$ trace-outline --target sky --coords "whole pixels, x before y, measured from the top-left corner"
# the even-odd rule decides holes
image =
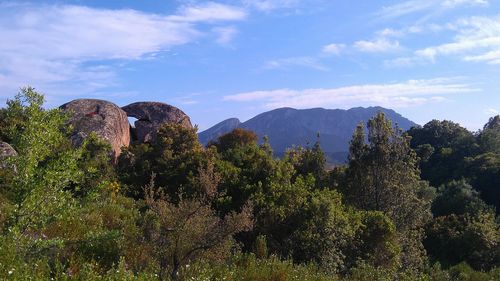
[[[95,98],[109,100],[121,106],[138,101],[160,101],[176,106],[188,114],[201,131],[227,118],[236,117],[244,121],[262,112],[281,107],[306,108],[343,108],[378,106],[391,108],[421,125],[433,119],[452,120],[472,130],[478,130],[493,116],[500,113],[500,0],[382,0],[372,1],[332,0],[225,0],[203,1],[190,0],[30,1],[0,1],[0,106],[17,93],[21,87],[32,86],[45,95],[47,107],[55,107],[77,98]]]

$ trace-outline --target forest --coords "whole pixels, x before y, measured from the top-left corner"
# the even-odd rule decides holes
[[[0,168],[0,280],[353,280],[500,280],[500,116],[492,117],[482,130],[471,132],[454,122],[435,120],[404,132],[380,113],[354,131],[350,143],[348,164],[329,168],[320,146],[321,139],[307,147],[290,147],[282,158],[275,158],[267,139],[261,144],[254,132],[236,129],[203,147],[199,142],[196,130],[172,124],[161,126],[156,142],[135,144],[125,148],[117,159],[113,159],[111,145],[92,134],[79,146],[74,146],[69,139],[68,115],[59,109],[45,109],[43,95],[30,88],[23,88],[0,112],[0,140],[10,144],[18,155],[6,158]]]

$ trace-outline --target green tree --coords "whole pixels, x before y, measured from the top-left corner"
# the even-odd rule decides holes
[[[385,268],[390,269],[397,268],[399,264],[400,253],[401,249],[399,244],[397,231],[392,220],[381,212],[373,211],[361,212],[361,218],[359,227],[356,232],[355,248],[350,250],[355,252],[350,254],[351,256],[352,266],[356,262],[362,261],[367,264],[380,268]]]
[[[208,146],[213,146],[217,147],[218,151],[226,151],[232,148],[239,147],[247,145],[256,144],[258,140],[257,136],[254,132],[241,128],[237,128],[232,131],[221,136],[217,140],[209,142]]]
[[[282,175],[284,176],[290,174],[291,167],[277,166],[278,161],[273,159],[272,152],[268,144],[258,145],[256,136],[253,132],[242,129],[237,129],[220,137],[216,141],[211,143],[211,147],[216,148],[218,155],[218,160],[215,165],[221,176],[220,190],[224,195],[220,200],[218,208],[223,214],[230,211],[239,210],[257,193],[263,190],[268,190],[272,182],[277,180],[276,178]]]
[[[103,182],[116,182],[117,178],[114,165],[113,167],[114,157],[114,153],[110,144],[104,140],[100,139],[96,134],[91,133],[84,141],[81,147],[82,153],[78,163],[78,169],[84,173],[84,175],[78,184],[76,183],[70,188],[75,195],[81,197],[85,197],[85,195],[93,190]]]
[[[437,196],[432,204],[432,212],[436,217],[454,214],[459,215],[463,215],[467,213],[472,214],[478,214],[487,211],[491,211],[491,207],[487,205],[480,199],[479,194],[473,187],[464,180],[459,181],[453,181],[438,188]]]
[[[146,189],[146,205],[148,209],[145,215],[145,234],[146,242],[149,246],[159,269],[159,280],[166,280],[166,270],[170,269],[169,277],[173,280],[178,280],[178,274],[181,267],[203,256],[218,259],[223,259],[228,256],[233,245],[233,235],[239,232],[251,230],[252,224],[251,209],[247,204],[240,213],[232,212],[220,218],[212,208],[212,202],[218,196],[217,187],[220,178],[215,172],[211,163],[207,167],[199,171],[199,183],[203,190],[203,194],[196,198],[188,199],[181,198],[177,203],[172,202],[154,187],[154,178]]]
[[[344,189],[348,202],[361,209],[372,211],[381,211],[393,220],[399,235],[399,240],[402,246],[402,265],[406,267],[420,267],[424,264],[425,256],[421,242],[423,234],[422,228],[431,217],[430,212],[430,206],[433,196],[433,191],[428,184],[420,179],[416,153],[410,147],[410,137],[402,133],[400,129],[394,129],[390,121],[386,119],[384,113],[378,113],[374,118],[368,121],[368,144],[365,140],[364,130],[362,126],[358,126],[351,142],[349,161],[349,167],[346,172],[346,185]]]
[[[7,117],[15,119],[17,115],[23,117],[24,122],[11,124],[8,131],[12,137],[12,144],[16,149],[19,155],[13,159],[17,170],[11,184],[10,200],[19,206],[14,213],[14,223],[21,233],[33,231],[43,226],[63,213],[73,204],[70,193],[65,190],[71,183],[78,182],[83,175],[78,168],[78,160],[81,155],[81,149],[72,149],[67,138],[65,122],[67,117],[58,109],[46,110],[42,109],[43,101],[43,96],[35,92],[33,88],[23,88],[14,100],[7,101]]]
[[[433,120],[421,127],[414,127],[407,132],[411,137],[411,147],[417,151],[421,160],[420,167],[423,179],[429,181],[432,186],[439,186],[452,180],[459,180],[463,175],[464,162],[465,158],[473,155],[477,150],[477,146],[475,138],[473,134],[458,124],[450,121],[443,121]]]
[[[8,126],[7,122],[6,109],[2,108],[0,108],[0,141],[2,141],[9,142],[10,140],[7,134],[7,126]]]
[[[445,267],[453,266],[462,262],[466,262],[477,270],[488,270],[492,268],[500,266],[500,226],[496,223],[494,213],[490,212],[485,212],[475,215],[468,214],[460,215],[453,214],[445,216],[437,217],[427,228],[424,244],[430,256],[433,261],[438,261]]]
[[[187,128],[179,124],[165,124],[159,130],[157,136],[157,141],[154,143],[132,145],[123,151],[118,160],[118,175],[120,180],[125,186],[126,194],[136,199],[142,199],[144,195],[142,187],[148,184],[149,179],[154,172],[155,176],[155,186],[162,187],[163,191],[173,200],[181,195],[186,196],[191,196],[198,192],[195,188],[195,182],[199,168],[205,166],[207,161],[213,158],[213,154],[211,150],[205,150],[198,141],[195,128]]]
[[[500,115],[490,118],[488,122],[484,126],[482,131],[478,135],[478,142],[480,149],[481,153],[488,153],[490,152],[500,154]]]
[[[500,126],[500,116],[492,117],[477,136],[480,153],[470,157],[465,158],[465,166],[463,174],[480,193],[482,199],[489,204],[494,205],[499,213],[500,211]]]
[[[98,151],[108,151],[95,148],[103,146],[97,139],[90,139],[79,147],[73,147],[68,139],[67,116],[58,109],[43,110],[43,96],[30,88],[24,88],[13,100],[9,100],[6,115],[10,118],[22,117],[20,122],[11,124],[7,130],[19,155],[11,160],[16,169],[3,196],[7,203],[8,208],[3,208],[5,202],[0,202],[2,211],[7,210],[6,219],[3,226],[5,231],[0,242],[0,256],[8,256],[9,264],[0,263],[0,267],[12,265],[16,270],[25,270],[27,263],[39,264],[43,269],[45,264],[52,276],[61,271],[79,271],[81,263],[93,261],[103,270],[107,270],[117,263],[124,250],[121,245],[127,245],[120,240],[127,233],[132,234],[136,218],[134,204],[119,195],[115,184],[105,180],[110,176],[99,174],[108,171],[102,167],[104,156],[98,158]],[[75,197],[82,186],[86,186],[85,193]]]
[[[315,184],[316,188],[325,188],[328,183],[328,174],[326,168],[326,157],[324,153],[321,148],[320,144],[319,140],[311,147],[305,147],[307,148],[299,147],[290,149],[286,152],[284,157],[285,161],[289,161],[293,165],[296,172],[295,177],[300,175],[304,177],[311,175],[315,178]]]

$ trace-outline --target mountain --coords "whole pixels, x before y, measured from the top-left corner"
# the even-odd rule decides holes
[[[270,143],[277,157],[283,155],[287,148],[294,146],[305,146],[315,144],[319,132],[321,145],[330,163],[343,163],[347,159],[349,144],[356,126],[361,122],[365,123],[380,111],[384,112],[387,118],[404,130],[409,129],[417,124],[402,116],[393,110],[380,107],[370,107],[366,108],[358,107],[347,110],[315,108],[301,110],[290,108],[280,108],[260,114],[243,123],[234,118],[223,121],[199,134],[200,143],[206,144],[211,140],[238,127],[254,131],[259,137],[268,136]]]
[[[198,134],[199,140],[202,144],[206,145],[209,141],[213,140],[224,134],[233,130],[241,125],[241,123],[239,119],[235,118],[231,118],[226,120],[225,120],[204,131]]]

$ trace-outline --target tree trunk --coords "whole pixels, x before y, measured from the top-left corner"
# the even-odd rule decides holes
[[[178,274],[180,266],[180,265],[176,258],[174,258],[174,262],[173,267],[171,274],[171,280],[173,281],[177,281],[178,279]]]

